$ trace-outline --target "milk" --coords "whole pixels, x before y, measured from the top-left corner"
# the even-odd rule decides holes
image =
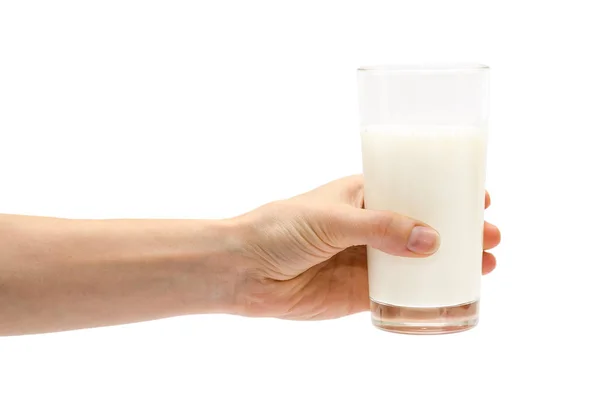
[[[368,246],[368,270],[370,297],[377,302],[396,306],[419,307],[437,307],[458,305],[479,300],[482,254],[485,170],[487,132],[483,129],[468,127],[371,125],[361,131],[365,190],[365,208],[370,209],[391,210],[420,220],[432,226],[440,233],[441,244],[437,253],[427,258],[406,258],[391,256]]]

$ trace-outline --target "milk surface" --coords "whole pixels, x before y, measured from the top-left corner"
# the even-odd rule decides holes
[[[487,133],[484,128],[464,127],[370,125],[361,131],[364,179],[365,183],[365,208],[370,209],[392,210],[412,217],[431,225],[441,234],[441,244],[437,253],[428,258],[404,258],[392,256],[368,247],[369,287],[371,299],[380,303],[398,306],[419,307],[436,307],[457,305],[478,300],[480,293],[485,182],[486,148]]]

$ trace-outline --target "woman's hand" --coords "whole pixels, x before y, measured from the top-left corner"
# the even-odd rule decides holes
[[[301,320],[336,318],[369,309],[366,244],[390,254],[411,257],[425,257],[435,252],[439,243],[437,232],[421,222],[392,212],[363,210],[363,181],[361,176],[353,176],[337,180],[306,193],[287,200],[270,203],[238,218],[238,224],[247,243],[244,256],[252,263],[252,273],[246,293],[243,314],[251,316],[265,316]],[[500,231],[494,226],[485,222],[483,248],[487,251],[500,243]],[[492,271],[497,264],[492,253],[482,252],[482,273],[486,274]],[[489,207],[490,199],[486,192],[485,207]]]

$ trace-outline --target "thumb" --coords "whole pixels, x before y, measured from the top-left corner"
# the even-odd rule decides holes
[[[421,257],[428,256],[436,252],[440,243],[440,238],[438,232],[428,225],[424,223],[391,211],[381,211],[352,208],[344,211],[338,215],[335,227],[337,229],[335,235],[339,236],[340,242],[343,246],[367,245],[392,255],[412,257]]]

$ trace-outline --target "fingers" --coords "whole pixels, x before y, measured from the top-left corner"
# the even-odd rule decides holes
[[[427,256],[436,252],[439,246],[440,236],[435,230],[423,223],[402,215],[387,211],[356,210],[350,215],[345,212],[338,216],[340,230],[335,234],[341,236],[337,241],[341,239],[346,246],[366,244],[390,254],[404,256]],[[495,226],[485,221],[483,237],[483,249],[488,250],[498,246],[501,240],[500,230]]]
[[[437,251],[440,241],[439,234],[434,229],[423,223],[408,217],[389,211],[378,211],[349,208],[335,216],[337,226],[334,226],[336,239],[344,247],[358,245],[368,245],[392,255],[412,257],[421,257],[428,256]]]
[[[495,247],[500,244],[501,239],[501,235],[500,231],[496,226],[486,222],[484,224],[483,250],[487,250],[491,249]],[[487,252],[483,252],[482,257],[482,274],[486,275],[494,270],[496,266],[496,259],[493,254]],[[486,191],[486,209],[489,205],[489,196]]]
[[[496,260],[493,254],[487,252],[483,252],[482,257],[482,272],[484,275],[489,273],[495,269],[496,265]]]
[[[496,226],[486,222],[484,223],[483,242],[483,250],[487,250],[491,249],[495,247],[500,243],[501,239],[501,235],[500,231]]]
[[[483,249],[488,250],[498,246],[501,240],[501,234],[499,229],[495,225],[485,222],[484,225]],[[482,257],[482,274],[486,275],[494,270],[496,266],[496,259],[493,254],[487,252],[483,252]],[[489,192],[485,191],[485,207],[486,209],[491,205],[491,200]]]

